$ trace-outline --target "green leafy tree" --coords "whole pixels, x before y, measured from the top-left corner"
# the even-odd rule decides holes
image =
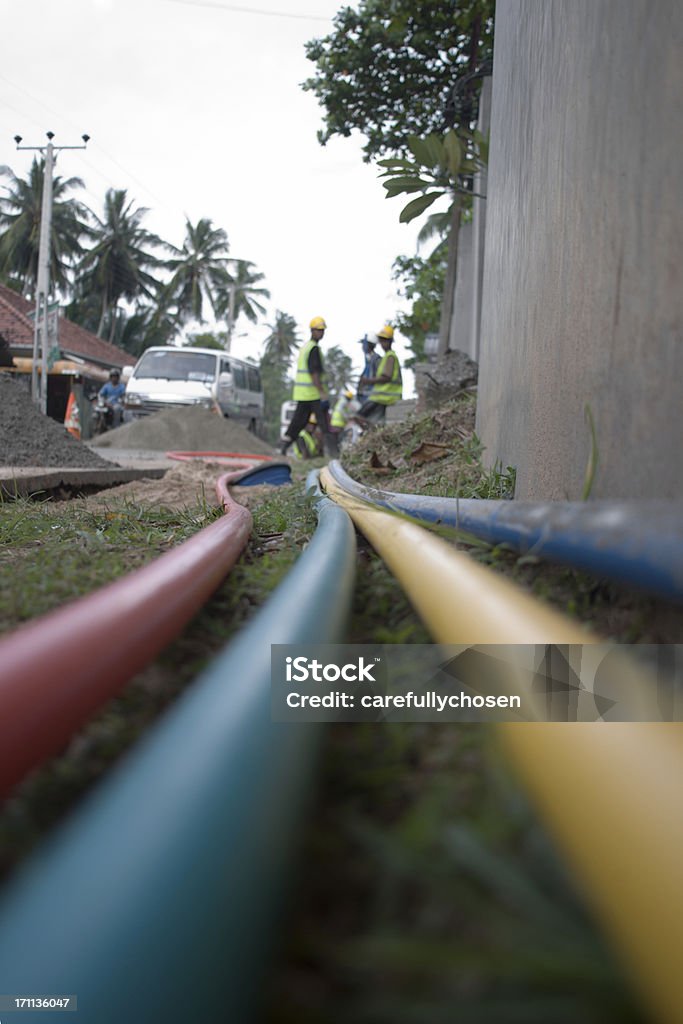
[[[282,404],[291,398],[292,390],[292,381],[290,377],[290,368],[293,356],[300,343],[295,319],[287,313],[278,310],[264,346],[264,350],[260,363],[260,369],[264,395],[264,427],[266,439],[274,443],[278,440],[280,427],[280,413]]]
[[[344,388],[349,386],[353,375],[352,360],[339,346],[333,346],[323,352],[323,357],[325,372],[325,381],[330,396],[335,396],[340,394]]]
[[[217,332],[206,331],[197,333],[189,334],[187,343],[190,347],[209,348],[225,351],[228,339],[226,332]]]
[[[288,314],[277,310],[274,323],[269,328],[270,332],[265,343],[264,357],[279,361],[289,366],[295,351],[301,343],[296,322],[294,318]]]
[[[266,309],[260,300],[270,298],[270,293],[262,284],[266,275],[257,271],[252,261],[237,259],[230,259],[228,268],[220,275],[216,288],[216,313],[219,318],[227,318],[231,328],[241,314],[252,323],[257,323],[259,316],[264,316]]]
[[[118,345],[133,355],[138,356],[148,348],[154,346],[165,346],[170,345],[177,333],[177,325],[171,318],[163,314],[153,305],[147,306],[139,305],[132,314],[119,311],[118,328],[114,341]]]
[[[150,271],[160,269],[162,262],[153,250],[165,246],[161,239],[143,227],[142,222],[149,211],[143,207],[136,207],[125,189],[108,189],[105,196],[102,219],[93,214],[92,246],[84,255],[79,265],[79,282],[72,311],[80,323],[91,315],[93,302],[96,298],[99,308],[99,317],[96,333],[113,341],[116,335],[116,326],[120,319],[117,309],[120,300],[134,302],[144,296],[150,299],[158,293],[159,283]]]
[[[217,297],[227,272],[227,261],[229,246],[227,234],[223,229],[214,227],[210,218],[202,218],[194,225],[187,218],[185,228],[185,239],[180,249],[174,248],[172,257],[166,264],[172,275],[162,294],[162,307],[173,314],[179,325],[194,319],[202,324],[205,320],[204,314],[207,304],[217,316]]]
[[[416,256],[400,256],[394,262],[392,269],[392,276],[399,286],[399,294],[411,302],[410,311],[397,313],[394,319],[396,326],[409,341],[413,356],[406,362],[406,366],[412,366],[424,357],[424,347],[427,334],[439,332],[441,307],[447,265],[448,247],[446,242],[442,241],[427,259]]]
[[[448,196],[453,206],[453,198],[463,194],[471,204],[472,195],[471,186],[472,177],[484,163],[479,150],[485,146],[479,132],[463,134],[460,139],[454,129],[450,129],[442,136],[432,134],[423,138],[409,137],[407,141],[412,157],[390,158],[379,161],[388,199],[399,195],[419,193],[402,210],[399,218],[400,222],[408,222],[425,212],[436,200]],[[450,209],[443,216],[448,217]]]
[[[316,74],[303,83],[303,89],[314,93],[324,110],[324,128],[317,135],[323,146],[333,135],[348,137],[356,130],[365,138],[364,154],[367,161],[389,153],[404,154],[407,137],[443,132],[449,125],[472,126],[477,106],[471,102],[478,86],[477,77],[492,59],[494,0],[422,0],[417,5],[410,0],[361,0],[356,9],[345,5],[335,16],[332,34],[309,42],[306,46],[306,55],[316,66]]]
[[[45,165],[44,159],[34,158],[26,179],[19,178],[8,166],[0,166],[0,176],[6,180],[5,194],[0,196],[0,281],[20,291],[27,298],[33,297],[37,281],[42,197]],[[92,213],[85,205],[67,194],[85,185],[79,177],[64,179],[56,174],[53,178],[53,200],[50,245],[50,275],[51,291],[65,295],[69,292],[73,267],[83,253],[83,241],[88,233]]]

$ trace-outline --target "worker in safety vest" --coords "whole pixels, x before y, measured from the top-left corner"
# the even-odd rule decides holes
[[[355,414],[359,407],[359,403],[355,400],[353,391],[349,389],[342,392],[337,399],[332,412],[330,423],[330,431],[328,439],[331,452],[336,457],[339,453],[339,443],[343,432],[351,416]]]
[[[323,454],[323,450],[322,443],[323,439],[321,430],[318,426],[315,414],[312,414],[306,426],[299,434],[294,443],[293,454],[295,458],[302,459],[311,459]]]
[[[386,325],[376,334],[383,351],[383,355],[378,366],[377,375],[368,379],[367,383],[372,386],[368,399],[364,402],[356,417],[367,425],[381,422],[385,419],[387,406],[395,403],[402,398],[402,379],[400,365],[398,357],[392,348],[394,332],[392,326]]]
[[[321,317],[315,317],[310,321],[311,338],[301,349],[298,357],[295,382],[292,396],[297,405],[294,414],[285,434],[281,447],[281,453],[285,455],[289,447],[308,423],[310,416],[314,414],[324,434],[327,434],[327,413],[329,402],[323,380],[324,368],[319,346],[326,329],[326,321]]]
[[[368,338],[366,334],[361,341],[365,363],[364,368],[360,377],[357,388],[357,397],[361,405],[368,400],[371,389],[371,385],[367,382],[376,376],[381,357],[379,353],[375,351],[376,341],[372,338]]]

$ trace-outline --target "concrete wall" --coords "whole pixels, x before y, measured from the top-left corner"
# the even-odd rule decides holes
[[[590,446],[583,408],[589,404],[596,422],[600,463],[591,497],[683,497],[683,120],[683,4],[678,0],[497,0],[477,431],[487,447],[487,459],[518,466],[518,498],[579,498]]]
[[[448,349],[463,352],[476,362],[479,358],[480,331],[485,244],[486,202],[485,198],[473,198],[472,203],[472,221],[461,225],[458,240],[457,272],[448,336]],[[482,84],[479,102],[478,129],[485,138],[490,131],[491,77],[486,77]],[[474,196],[485,196],[487,185],[487,172],[485,168],[474,176]]]
[[[474,358],[471,350],[473,343],[472,328],[475,270],[473,256],[473,226],[470,222],[461,224],[458,237],[457,273],[449,335],[448,348],[462,351]]]

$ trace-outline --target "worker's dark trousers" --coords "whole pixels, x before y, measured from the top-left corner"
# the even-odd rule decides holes
[[[322,408],[321,400],[317,399],[313,401],[299,401],[291,421],[286,432],[285,436],[291,444],[308,422],[311,414],[314,413],[323,431],[325,453],[329,456],[334,456],[335,452],[332,449],[330,442],[328,412]]]

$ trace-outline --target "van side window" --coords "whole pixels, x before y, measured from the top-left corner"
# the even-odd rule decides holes
[[[219,373],[231,373],[231,365],[229,361],[221,358]]]
[[[247,367],[248,387],[249,391],[260,392],[261,390],[261,383],[259,371],[252,367]]]
[[[244,368],[236,364],[233,371],[235,387],[239,389],[246,389],[247,385],[246,380],[246,376]]]

